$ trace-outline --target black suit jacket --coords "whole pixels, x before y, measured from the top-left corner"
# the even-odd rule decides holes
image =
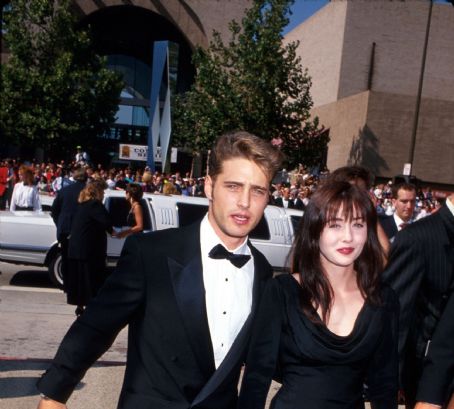
[[[430,402],[432,397],[437,396],[441,397],[438,402],[432,402],[440,405],[449,400],[448,391],[449,385],[454,378],[454,293],[451,293],[449,301],[438,324],[434,334],[425,360],[423,373],[420,380],[417,397],[417,401]]]
[[[91,364],[109,348],[118,333],[125,325],[129,324],[128,350],[125,377],[118,408],[125,409],[178,409],[189,408],[212,409],[232,409],[236,407],[238,379],[248,342],[251,324],[264,283],[272,274],[271,267],[261,253],[251,246],[255,266],[252,311],[222,364],[215,370],[206,310],[200,247],[200,223],[185,227],[132,236],[126,240],[117,268],[84,313],[73,325],[64,339],[50,368],[38,383],[38,387],[41,392],[58,401],[66,401],[77,384]]]
[[[68,236],[70,233],[72,224],[72,220],[77,210],[78,204],[78,197],[81,191],[85,186],[85,182],[77,181],[61,189],[58,193],[52,204],[51,215],[57,228],[57,239],[59,239],[63,236]]]
[[[398,228],[395,221],[393,216],[389,216],[380,216],[378,219],[381,225],[387,236],[390,241],[398,232]]]
[[[383,279],[390,284],[399,296],[400,308],[399,349],[401,360],[401,376],[407,395],[414,398],[416,388],[420,375],[427,342],[433,335],[454,279],[454,217],[447,207],[443,206],[437,213],[411,224],[398,234],[391,248],[388,266],[383,274]],[[435,401],[438,397],[434,396],[432,400]]]
[[[284,207],[283,198],[281,197],[277,197],[272,204],[279,207]],[[292,200],[288,200],[288,207],[286,207],[291,209],[295,208],[295,206],[294,199],[290,199]]]
[[[88,200],[78,205],[77,211],[73,219],[69,241],[68,256],[69,258],[81,260],[96,259],[105,259],[107,250],[107,237],[106,232],[112,233],[112,222],[109,214],[100,200]]]

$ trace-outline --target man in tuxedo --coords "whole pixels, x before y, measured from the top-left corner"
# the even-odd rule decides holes
[[[128,347],[125,377],[118,405],[119,409],[191,408],[204,409],[232,409],[236,407],[238,378],[248,342],[251,325],[265,281],[272,276],[271,268],[264,256],[248,242],[248,234],[260,221],[268,201],[269,185],[281,162],[281,153],[267,142],[246,132],[237,132],[219,137],[210,155],[209,173],[205,182],[205,192],[209,202],[208,213],[201,222],[190,226],[131,236],[127,238],[117,267],[97,296],[68,331],[50,367],[37,384],[42,396],[38,409],[54,409],[67,408],[64,404],[89,367],[109,348],[118,333],[125,325],[129,325]]]
[[[413,408],[422,371],[425,356],[429,353],[437,354],[437,345],[430,343],[446,304],[454,283],[454,193],[447,198],[446,202],[436,213],[408,226],[398,234],[391,248],[388,265],[383,274],[384,281],[389,283],[398,294],[400,303],[399,345],[401,385],[405,393],[407,408]],[[424,397],[428,403],[441,404],[438,394],[426,393]],[[442,371],[433,371],[433,383],[442,381]]]
[[[392,187],[392,204],[395,210],[394,214],[391,216],[383,216],[379,218],[380,223],[384,230],[389,240],[393,242],[395,235],[413,221],[413,217],[416,201],[416,189],[414,185],[406,183],[401,183]]]
[[[295,200],[291,192],[289,187],[284,187],[282,191],[282,196],[276,198],[273,204],[276,206],[286,208],[291,208],[289,209],[295,208],[295,204],[294,200]]]
[[[423,372],[419,382],[419,386],[417,396],[418,403],[415,409],[428,409],[441,408],[441,406],[427,403],[433,401],[432,396],[438,396],[437,402],[447,402],[450,398],[450,403],[447,409],[454,409],[454,389],[449,389],[450,383],[454,378],[454,291],[451,295],[438,324],[435,332],[432,338],[424,364]]]
[[[57,228],[57,239],[59,243],[62,258],[61,267],[63,281],[65,284],[65,278],[67,274],[68,254],[68,246],[70,233],[73,219],[77,210],[78,204],[78,198],[81,191],[86,185],[87,176],[84,167],[75,167],[72,172],[72,176],[75,181],[59,190],[55,199],[52,204],[51,211],[52,218]]]

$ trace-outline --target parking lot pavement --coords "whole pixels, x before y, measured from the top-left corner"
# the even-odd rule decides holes
[[[23,360],[0,360],[0,409],[33,409],[37,407],[39,396],[35,385],[39,377],[49,365],[49,361]],[[68,402],[69,409],[112,409],[116,408],[124,370],[124,364],[103,362],[95,364],[87,373],[83,381],[77,388]]]

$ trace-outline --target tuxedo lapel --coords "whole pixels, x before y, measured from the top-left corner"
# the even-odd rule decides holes
[[[254,272],[253,293],[251,311],[249,315],[226,356],[218,368],[192,404],[194,406],[201,402],[221,384],[223,380],[231,374],[235,367],[239,365],[244,357],[251,331],[252,324],[256,313],[262,291],[265,285],[266,279],[270,277],[269,273],[270,269],[269,265],[262,262],[260,255],[257,250],[249,243],[248,244],[254,257]]]
[[[213,352],[207,316],[205,298],[205,290],[203,282],[203,275],[200,251],[199,230],[199,223],[191,235],[186,235],[184,250],[180,253],[178,258],[168,258],[168,266],[172,281],[174,293],[177,303],[191,347],[202,371],[208,378],[213,373],[215,369]]]

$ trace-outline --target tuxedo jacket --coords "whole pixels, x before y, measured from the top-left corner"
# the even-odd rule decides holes
[[[284,205],[282,197],[277,197],[272,204],[279,207],[284,207]],[[288,206],[287,208],[291,209],[295,208],[295,204],[294,199],[288,201]]]
[[[381,225],[387,236],[390,240],[397,235],[398,231],[398,228],[395,221],[393,216],[389,216],[381,216],[378,218],[379,222]]]
[[[449,301],[441,317],[431,341],[424,363],[424,369],[419,384],[417,399],[419,401],[432,403],[441,405],[449,400],[449,391],[449,384],[454,380],[454,292],[452,292]],[[437,401],[432,400],[434,396],[440,397]]]
[[[85,182],[77,181],[62,188],[58,193],[52,204],[51,213],[52,218],[57,228],[57,239],[68,236],[71,232],[72,222],[78,208],[78,198],[81,191],[85,186]]]
[[[388,265],[383,274],[384,281],[388,282],[398,294],[400,304],[399,335],[399,349],[401,361],[401,375],[404,385],[417,385],[428,342],[432,337],[445,305],[454,281],[454,217],[445,204],[439,211],[432,215],[413,223],[398,233],[391,247]]]
[[[51,366],[38,383],[38,389],[47,396],[58,401],[65,402],[86,371],[110,346],[121,329],[129,323],[127,361],[124,381],[118,405],[118,409],[178,409],[189,408],[212,409],[232,409],[236,407],[238,378],[247,347],[252,322],[265,281],[272,276],[272,270],[264,256],[249,244],[254,258],[254,277],[252,307],[251,313],[222,363],[216,370],[207,317],[200,247],[200,223],[186,227],[130,236],[126,241],[117,267],[97,296],[89,305],[84,313],[72,326],[63,340]]]

